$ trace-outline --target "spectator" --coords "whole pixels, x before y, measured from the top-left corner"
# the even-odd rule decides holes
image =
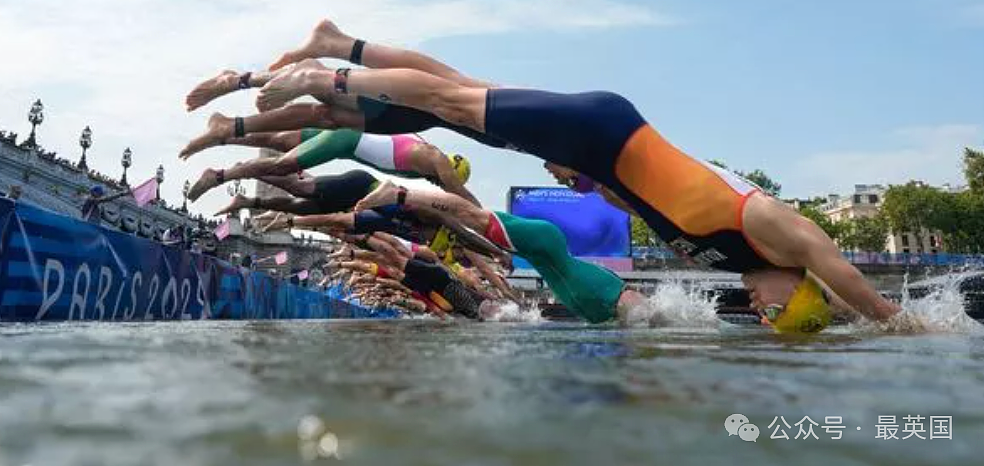
[[[100,225],[102,220],[102,208],[101,204],[129,195],[130,191],[126,190],[109,196],[105,196],[105,189],[99,185],[91,187],[89,194],[84,201],[81,209],[82,219],[93,224]]]
[[[6,195],[6,198],[16,201],[21,197],[22,193],[22,187],[19,185],[10,185],[9,191]]]

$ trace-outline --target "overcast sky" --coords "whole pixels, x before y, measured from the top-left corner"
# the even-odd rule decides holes
[[[180,203],[181,185],[209,166],[224,166],[256,154],[250,149],[224,147],[205,152],[184,163],[175,156],[187,140],[201,131],[210,112],[249,114],[256,91],[228,96],[190,115],[184,111],[183,97],[196,83],[224,69],[257,69],[269,63],[278,53],[301,42],[318,19],[328,16],[357,37],[424,50],[467,73],[496,82],[563,91],[605,89],[624,93],[666,137],[697,158],[723,160],[736,169],[763,169],[783,184],[785,196],[808,196],[849,191],[855,183],[886,183],[920,179],[933,183],[960,182],[960,154],[964,145],[984,146],[984,0],[801,0],[689,1],[567,0],[214,0],[0,0],[0,128],[28,135],[27,110],[39,96],[47,108],[39,142],[67,158],[78,158],[78,133],[88,124],[95,131],[89,165],[118,178],[120,153],[128,146],[135,152],[130,181],[148,179],[162,162],[168,171],[162,193],[173,203]],[[470,155],[473,161],[473,189],[488,206],[503,209],[507,186],[550,184],[538,161],[528,156],[489,149],[445,131],[432,131],[425,135],[443,149]],[[215,190],[192,207],[209,214],[229,199],[224,190]],[[334,173],[354,166],[343,162],[318,168],[315,173]]]

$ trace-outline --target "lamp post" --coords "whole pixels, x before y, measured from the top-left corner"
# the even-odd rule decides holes
[[[128,147],[124,150],[121,162],[123,169],[123,175],[121,179],[121,184],[124,186],[128,186],[127,177],[127,172],[128,168],[132,165],[132,150]]]
[[[227,185],[227,192],[230,196],[234,197],[239,196],[244,196],[246,192],[246,188],[241,185],[241,180],[237,179],[231,185]],[[236,217],[240,217],[241,211],[236,211]]]
[[[86,171],[88,170],[86,158],[86,154],[87,150],[91,147],[92,143],[92,131],[87,125],[81,134],[79,142],[82,149],[82,155],[77,167],[81,170]]]
[[[157,189],[157,196],[158,202],[161,202],[160,187],[164,180],[164,176],[165,170],[162,164],[158,166],[156,173],[156,180],[158,184]]]
[[[184,200],[182,207],[182,212],[186,213],[188,212],[187,203],[191,187],[190,181],[186,180],[184,184],[182,191]]]
[[[231,196],[235,197],[236,196],[244,196],[246,192],[246,188],[241,185],[241,180],[237,179],[229,186],[227,186],[227,193]]]
[[[29,138],[24,142],[24,147],[30,147],[32,148],[37,146],[36,139],[36,127],[44,121],[44,113],[43,115],[44,106],[39,98],[32,106],[29,112],[28,119],[32,126],[32,129]]]

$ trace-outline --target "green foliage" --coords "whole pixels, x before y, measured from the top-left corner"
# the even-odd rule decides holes
[[[939,224],[941,220],[952,215],[947,205],[949,196],[937,189],[915,181],[911,181],[905,185],[890,187],[885,194],[882,209],[892,231],[919,231],[923,228],[932,228]]]
[[[779,183],[772,179],[761,169],[756,169],[750,172],[745,172],[733,170],[734,173],[757,185],[766,193],[774,197],[779,197],[782,187]],[[726,163],[717,159],[712,159],[707,162],[711,164],[726,170],[730,170]]]
[[[766,193],[774,197],[778,197],[781,193],[782,185],[772,179],[760,169],[757,169],[747,173],[735,172],[749,181],[753,182],[758,186]]]
[[[966,148],[963,159],[964,175],[970,190],[953,194],[915,182],[900,186],[892,186],[886,193],[882,210],[892,231],[919,231],[923,228],[941,233],[944,246],[947,251],[955,253],[984,253],[984,153],[978,150]]]
[[[840,224],[832,222],[827,216],[812,206],[804,206],[799,209],[800,214],[809,219],[819,226],[830,238],[836,241],[840,238],[843,229]]]
[[[651,247],[660,245],[660,240],[653,230],[640,218],[632,215],[631,220],[631,244],[635,247]]]
[[[964,174],[968,185],[973,193],[980,195],[984,195],[984,151],[966,148],[963,159]]]
[[[841,230],[840,243],[841,247],[847,250],[870,252],[884,252],[889,231],[888,221],[882,214],[871,217],[859,217],[846,220],[838,225]]]

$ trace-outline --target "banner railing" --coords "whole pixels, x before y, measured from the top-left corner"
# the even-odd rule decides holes
[[[55,321],[78,320],[141,321],[156,320],[380,318],[396,317],[396,312],[371,310],[350,304],[326,293],[303,288],[258,272],[232,266],[227,262],[103,228],[36,207],[0,199],[0,321]]]

